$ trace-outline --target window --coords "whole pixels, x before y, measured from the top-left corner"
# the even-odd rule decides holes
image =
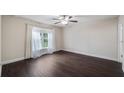
[[[48,33],[40,33],[41,41],[42,48],[48,48]]]
[[[54,43],[54,31],[50,30],[45,29],[47,30],[40,28],[42,29],[38,28],[35,28],[35,26],[32,30],[32,53],[31,53],[33,58],[38,57],[44,54],[50,53],[54,53],[53,52],[55,48],[53,47],[55,46]]]

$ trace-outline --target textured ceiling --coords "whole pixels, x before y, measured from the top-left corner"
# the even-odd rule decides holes
[[[56,18],[59,16],[57,15],[17,15],[20,17],[26,18],[32,20],[42,23],[56,26],[61,27],[65,27],[65,25],[61,24],[53,24],[58,21],[54,20],[51,19]],[[116,15],[73,15],[71,16],[75,16],[71,19],[78,20],[78,23],[81,23],[94,20],[98,20],[110,18],[119,17]],[[69,25],[73,25],[77,23],[69,23]]]

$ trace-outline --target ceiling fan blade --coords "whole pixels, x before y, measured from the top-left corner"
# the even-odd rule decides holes
[[[59,16],[65,17],[68,15],[61,15]]]
[[[58,24],[62,22],[57,22],[53,24]]]
[[[69,20],[69,22],[73,22],[77,23],[79,21],[75,20]]]
[[[69,19],[73,18],[71,17],[73,16],[69,16]]]
[[[58,18],[54,18],[51,20],[60,20]]]
[[[90,17],[90,15],[75,15],[75,17]]]

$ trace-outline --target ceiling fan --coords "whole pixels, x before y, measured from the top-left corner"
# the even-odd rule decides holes
[[[73,16],[67,15],[62,15],[58,16],[58,18],[54,18],[52,19],[58,21],[53,24],[61,24],[59,23],[66,25],[70,22],[77,23],[79,21],[75,20],[72,20]]]

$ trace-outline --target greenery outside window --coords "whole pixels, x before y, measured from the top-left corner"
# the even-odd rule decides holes
[[[40,33],[41,38],[41,42],[42,48],[48,48],[48,33]]]

